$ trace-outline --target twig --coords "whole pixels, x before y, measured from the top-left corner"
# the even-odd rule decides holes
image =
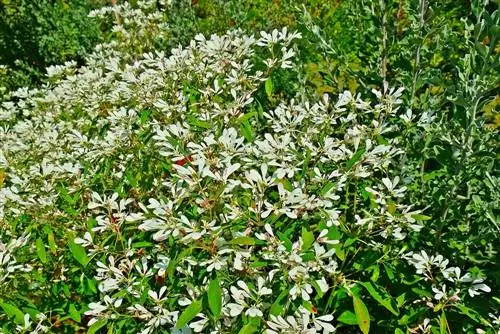
[[[114,12],[115,16],[115,23],[116,25],[120,25],[120,17],[117,11]],[[116,1],[118,0],[109,0],[111,1],[111,5],[114,7],[116,7]]]
[[[412,108],[414,104],[414,101],[416,93],[416,88],[417,80],[419,75],[420,61],[420,55],[421,49],[423,42],[423,38],[424,37],[420,36],[420,40],[418,44],[415,52],[414,65],[412,77],[412,86],[410,102],[410,108]],[[419,5],[419,32],[421,32],[424,26],[425,22],[426,4],[426,0],[420,0]]]
[[[383,81],[384,93],[385,91],[385,87],[389,86],[388,85],[387,78],[387,42],[388,38],[387,25],[387,15],[386,8],[384,0],[379,0],[379,5],[382,15],[381,19],[382,39],[382,57],[380,63],[381,76]]]

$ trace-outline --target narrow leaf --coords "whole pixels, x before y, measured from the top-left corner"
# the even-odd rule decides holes
[[[258,330],[253,324],[249,323],[244,326],[243,326],[239,332],[239,334],[252,334],[256,332]]]
[[[347,311],[349,310],[345,311],[341,314],[339,316],[336,320],[340,322],[349,325],[357,325],[358,323],[358,321],[356,315],[351,311]]]
[[[270,76],[265,82],[265,90],[267,95],[269,99],[271,99],[274,89],[274,84]]]
[[[273,304],[271,305],[269,313],[276,316],[281,315],[283,311],[287,301],[287,298],[286,298],[289,294],[290,289],[284,289],[280,294]]]
[[[302,228],[302,232],[301,236],[303,244],[302,245],[302,250],[304,251],[308,249],[313,245],[315,239],[313,233],[304,228]]]
[[[71,318],[75,321],[79,323],[80,321],[81,323],[81,316],[77,309],[76,308],[74,304],[70,304],[69,309],[69,311],[68,311]]]
[[[15,319],[15,322],[21,325],[25,324],[24,323],[24,313],[16,306],[15,305],[3,302],[0,302],[0,306],[4,311],[7,316]]]
[[[103,327],[107,324],[107,319],[101,319],[96,322],[88,329],[87,334],[94,334],[96,333]]]
[[[54,234],[52,230],[51,229],[48,233],[48,241],[49,247],[53,255],[56,255],[57,251],[57,247],[55,241]]]
[[[444,312],[445,311],[443,311],[440,317],[440,334],[447,334],[447,321],[446,316]]]
[[[488,322],[483,318],[481,316],[478,312],[468,307],[458,304],[456,304],[456,306],[460,311],[462,314],[466,315],[473,320],[479,323],[480,323],[484,324]]]
[[[320,191],[320,195],[322,195],[322,196],[328,193],[335,185],[335,183],[328,181],[323,187]]]
[[[395,315],[399,315],[399,310],[397,310],[397,306],[395,306],[395,303],[393,304],[392,300],[390,295],[386,293],[379,287],[375,285],[370,282],[362,282],[361,285],[365,287],[365,288],[374,299],[383,306]]]
[[[41,238],[38,238],[35,243],[36,244],[36,248],[37,254],[42,263],[47,263],[47,257],[45,249],[45,247]]]
[[[0,169],[0,188],[3,185],[6,175],[5,171],[2,169]]]
[[[84,266],[88,265],[89,260],[86,253],[85,248],[80,245],[75,243],[73,241],[69,242],[69,248],[73,256],[78,262]]]
[[[252,142],[254,137],[254,133],[251,124],[247,121],[243,121],[240,125],[240,131],[247,141]]]
[[[358,321],[358,325],[361,330],[363,334],[367,334],[369,333],[370,325],[370,318],[367,307],[361,299],[355,296],[353,296],[353,303],[356,316]]]
[[[360,160],[365,152],[365,149],[361,149],[357,151],[347,163],[346,166],[346,170],[350,170],[353,165]]]
[[[414,214],[410,216],[412,217],[412,218],[416,220],[421,221],[430,220],[431,218],[431,217],[421,214]]]
[[[202,302],[199,300],[195,300],[197,301],[194,301],[183,311],[179,317],[175,327],[179,329],[183,327],[189,323],[197,314],[201,312],[202,308]]]
[[[255,245],[255,241],[253,238],[249,237],[241,236],[243,237],[237,237],[233,239],[232,239],[230,243],[234,245],[247,245],[252,246],[250,245]]]
[[[220,286],[220,282],[218,278],[212,280],[211,281],[208,288],[208,301],[210,309],[215,318],[217,318],[220,316],[222,309],[222,291]]]

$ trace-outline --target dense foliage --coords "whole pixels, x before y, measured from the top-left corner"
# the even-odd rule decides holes
[[[97,23],[86,16],[93,6],[99,4],[86,0],[0,0],[0,64],[5,65],[0,70],[0,88],[3,86],[11,89],[28,85],[40,81],[45,73],[45,68],[50,65],[56,65],[70,60],[74,60],[81,64],[85,55],[101,37],[101,32]]]
[[[111,25],[109,39],[79,61],[71,56],[66,63],[48,67],[45,85],[1,92],[0,121],[0,311],[1,332],[216,333],[497,333],[500,329],[499,267],[498,263],[500,182],[498,160],[498,102],[500,9],[487,1],[474,1],[470,4],[454,1],[307,1],[302,8],[288,1],[150,1],[120,3],[91,12],[91,18],[104,29]]]

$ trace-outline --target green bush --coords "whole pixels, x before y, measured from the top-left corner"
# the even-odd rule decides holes
[[[37,332],[204,333],[384,333],[407,334],[496,333],[500,330],[499,266],[498,262],[500,181],[498,128],[488,124],[498,103],[500,8],[487,1],[458,2],[454,1],[303,1],[303,8],[290,1],[149,1],[117,4],[90,13],[112,27],[109,40],[85,56],[84,67],[72,62],[48,67],[48,86],[15,91],[0,106],[0,309],[0,332]],[[283,24],[291,28],[270,29]]]
[[[9,87],[18,87],[39,82],[45,74],[45,68],[50,65],[59,64],[73,59],[82,65],[84,55],[101,37],[100,26],[87,16],[92,7],[87,0],[3,0],[0,3],[0,64],[7,66],[10,70],[8,81],[0,84]]]

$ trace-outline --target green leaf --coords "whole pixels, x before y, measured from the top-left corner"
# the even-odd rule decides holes
[[[173,281],[175,275],[174,275],[177,264],[191,253],[191,248],[186,248],[175,257],[175,260],[170,261],[167,267],[166,273],[169,278],[169,280]]]
[[[132,170],[128,169],[125,172],[125,176],[130,186],[135,187],[137,186],[137,180],[134,175]]]
[[[415,214],[411,215],[412,218],[419,221],[424,221],[432,219],[430,218],[432,217],[421,214]]]
[[[312,314],[316,314],[317,312],[317,310],[315,306],[309,301],[303,300],[302,305],[304,308]]]
[[[370,325],[370,318],[367,307],[366,306],[362,300],[358,297],[353,295],[353,302],[355,313],[358,323],[358,325],[361,330],[363,334],[367,334],[369,333]]]
[[[336,244],[337,245],[333,245],[332,249],[333,247],[335,250],[335,255],[342,261],[344,261],[346,258],[345,252],[342,245],[340,244]]]
[[[87,287],[89,291],[93,293],[97,293],[98,292],[96,284],[96,281],[94,279],[86,278]]]
[[[75,321],[79,323],[81,322],[81,316],[79,312],[77,310],[74,304],[70,304],[68,314],[69,312],[70,317]]]
[[[358,238],[350,238],[346,240],[344,244],[345,249],[346,248],[348,247],[358,240]]]
[[[244,115],[240,117],[236,120],[241,124],[243,122],[248,122],[253,116],[256,119],[258,119],[258,113],[255,111],[252,111],[247,113],[243,114]]]
[[[270,76],[265,82],[265,91],[269,99],[271,100],[274,89],[274,84]]]
[[[322,196],[328,193],[335,185],[335,183],[328,181],[323,187],[320,191],[320,195],[322,195]]]
[[[407,326],[415,321],[428,312],[428,308],[422,307],[420,307],[416,309],[410,309],[407,314],[403,315],[398,321],[398,325],[405,325]]]
[[[307,171],[310,169],[308,168],[311,157],[311,153],[310,149],[306,149],[306,152],[304,161],[302,165],[301,179],[305,179],[304,178],[306,174],[306,170]]]
[[[484,45],[479,42],[475,42],[476,50],[477,50],[481,56],[486,57],[488,57],[487,56],[489,52],[489,47],[488,47]]]
[[[54,235],[52,230],[51,229],[48,233],[48,241],[49,247],[53,255],[54,253],[54,256],[57,252],[57,247],[55,241]]]
[[[483,318],[481,316],[478,312],[470,308],[460,304],[456,304],[456,306],[460,311],[463,314],[467,316],[473,320],[479,323],[480,323],[484,324],[488,322]]]
[[[107,319],[101,319],[96,322],[88,329],[87,334],[95,334],[96,332],[107,324]]]
[[[302,251],[304,251],[310,248],[313,244],[315,240],[314,235],[313,233],[304,228],[302,228],[302,231],[301,236],[303,244],[302,245]]]
[[[231,240],[230,243],[233,245],[249,245],[247,246],[255,245],[255,241],[253,238],[249,237],[241,236],[243,237],[237,237]]]
[[[390,295],[386,293],[379,287],[375,285],[370,282],[361,282],[361,284],[375,300],[387,309],[396,316],[399,315],[399,310],[397,310],[397,306],[393,302]]]
[[[89,260],[86,253],[85,248],[78,244],[77,244],[70,240],[69,244],[69,248],[74,258],[81,264],[85,267],[88,264]]]
[[[247,121],[242,121],[240,125],[240,130],[245,139],[249,142],[252,142],[254,137],[254,133],[251,124]]]
[[[181,313],[175,326],[178,329],[183,327],[189,323],[197,314],[201,312],[202,308],[202,302],[199,300],[195,300],[197,301],[194,301]]]
[[[293,245],[290,239],[283,233],[278,231],[277,234],[280,240],[283,241],[283,245],[285,246],[286,250],[290,251],[292,249]]]
[[[445,311],[443,311],[440,317],[440,334],[447,334],[447,321],[446,316],[444,312]]]
[[[402,294],[396,298],[396,300],[398,307],[402,307],[404,305],[405,301],[406,293],[404,293]]]
[[[348,311],[344,311],[342,314],[341,313],[337,319],[340,322],[349,325],[357,325],[358,323],[358,321],[356,315],[352,311],[346,310]]]
[[[420,297],[424,297],[431,298],[433,295],[429,291],[421,289],[414,287],[415,288],[410,289]]]
[[[47,255],[45,249],[45,247],[41,238],[38,238],[35,243],[36,244],[36,248],[37,254],[42,263],[47,263]]]
[[[28,314],[29,314],[32,319],[36,319],[38,314],[40,313],[39,311],[33,308],[28,307],[24,307],[23,306],[22,311],[25,315]]]
[[[391,280],[394,280],[395,276],[393,271],[391,267],[388,265],[384,263],[383,264],[384,268],[388,278]]]
[[[15,305],[3,302],[0,302],[0,306],[4,311],[7,316],[11,318],[14,318],[16,323],[23,325],[24,323],[24,313],[16,306]]]
[[[188,115],[186,119],[188,124],[192,126],[201,128],[206,129],[211,129],[213,125],[208,121],[202,120],[192,115]],[[190,106],[193,107],[194,105]]]
[[[243,326],[239,332],[239,334],[252,334],[256,332],[257,332],[258,329],[253,324],[249,323],[244,326]]]
[[[153,246],[153,243],[148,241],[139,241],[141,242],[132,243],[132,248],[136,249],[148,247]]]
[[[367,268],[372,270],[372,274],[370,278],[373,282],[376,282],[378,279],[380,275],[380,269],[378,264],[374,264],[376,265],[373,265],[369,268]]]
[[[268,265],[268,262],[262,261],[254,261],[256,262],[252,262],[248,265],[252,268],[257,268],[264,267]]]
[[[401,330],[402,329],[396,328],[394,332],[394,334],[404,334],[406,333]]]
[[[217,318],[220,316],[222,308],[222,291],[220,286],[220,282],[218,278],[216,278],[212,280],[211,281],[208,288],[208,303],[211,311],[215,318]]]
[[[140,124],[145,124],[149,119],[152,113],[152,111],[148,109],[144,109],[146,110],[141,111],[140,116]]]
[[[359,150],[358,150],[347,163],[346,165],[346,169],[347,171],[350,170],[353,165],[360,160],[365,152],[365,149],[363,148]]]
[[[290,289],[284,289],[280,294],[273,304],[271,305],[269,313],[272,315],[276,316],[281,315],[283,311],[287,301],[287,298],[286,298],[289,294]]]

